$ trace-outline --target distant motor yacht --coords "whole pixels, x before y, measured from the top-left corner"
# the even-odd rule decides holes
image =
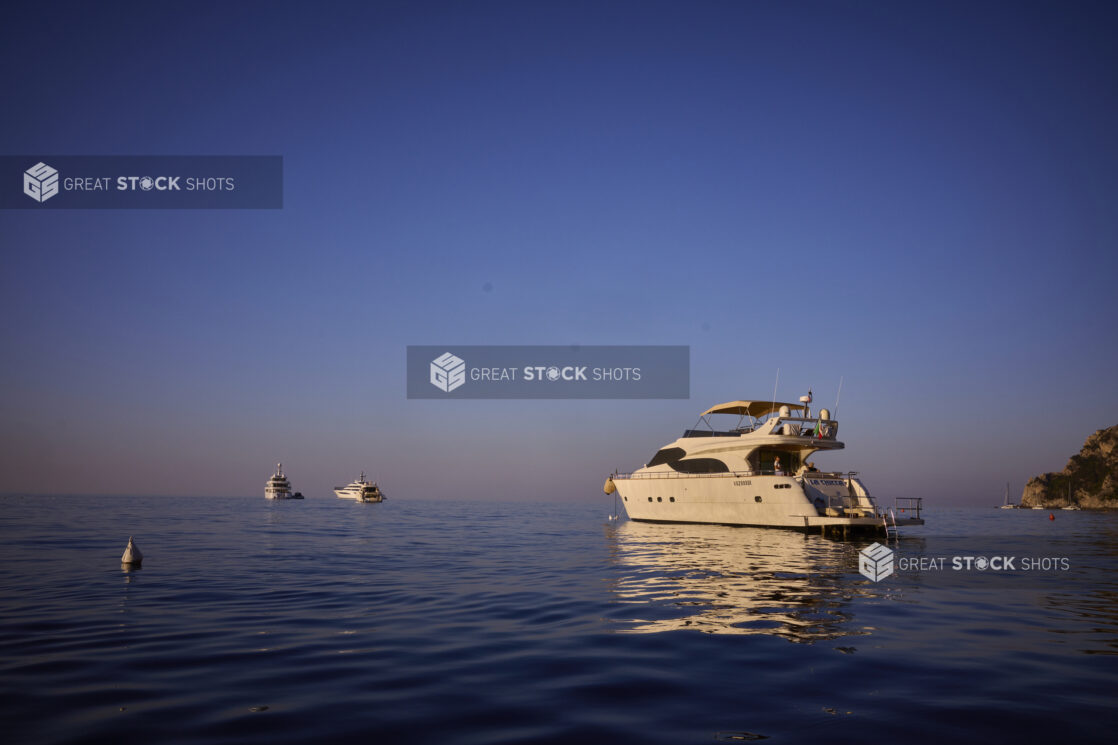
[[[304,498],[301,492],[296,492],[292,493],[290,484],[282,469],[282,463],[278,463],[275,472],[267,482],[265,492],[266,499],[302,499]]]
[[[375,482],[372,483],[367,480],[366,473],[362,471],[360,477],[346,486],[342,487],[334,487],[335,494],[340,498],[354,499],[359,501],[370,502],[377,502],[384,501],[385,497]]]
[[[814,452],[844,449],[844,444],[837,440],[838,423],[825,408],[815,418],[810,414],[811,392],[797,404],[768,401],[737,400],[713,406],[699,416],[706,428],[685,430],[682,437],[658,450],[645,466],[631,473],[614,473],[605,483],[606,494],[618,493],[630,518],[635,521],[679,523],[700,523],[789,528],[828,534],[864,531],[887,533],[897,527],[923,525],[921,498],[896,498],[896,510],[880,508],[857,472],[820,471],[807,461]],[[710,422],[711,415],[738,415],[737,426],[717,431]]]

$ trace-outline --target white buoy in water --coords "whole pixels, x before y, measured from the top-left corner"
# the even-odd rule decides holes
[[[137,567],[141,566],[143,556],[141,552],[134,543],[132,535],[129,540],[121,560],[122,565],[127,566]]]

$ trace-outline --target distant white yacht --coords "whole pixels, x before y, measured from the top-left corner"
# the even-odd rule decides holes
[[[267,482],[265,492],[266,499],[302,499],[304,498],[301,492],[296,492],[292,493],[290,484],[282,469],[282,463],[278,463],[275,472]]]
[[[705,523],[792,528],[801,530],[843,534],[861,530],[886,533],[896,527],[922,525],[921,498],[898,498],[895,510],[880,508],[856,472],[822,472],[807,461],[814,452],[845,448],[837,438],[838,423],[825,408],[814,419],[810,413],[811,393],[796,404],[767,401],[733,401],[712,407],[699,416],[706,429],[686,429],[682,437],[658,450],[646,465],[632,473],[614,474],[605,483],[606,494],[618,493],[630,518],[635,521]],[[738,423],[730,429],[715,430],[707,418],[716,414],[738,415]]]
[[[343,487],[334,487],[335,494],[340,498],[345,498],[365,502],[382,502],[387,498],[375,482],[369,482],[363,470],[358,479]]]

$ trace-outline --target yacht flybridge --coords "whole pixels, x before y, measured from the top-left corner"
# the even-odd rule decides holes
[[[704,411],[694,429],[685,430],[683,436],[659,450],[645,466],[631,473],[614,473],[605,483],[606,494],[618,493],[630,518],[637,521],[703,523],[790,528],[839,535],[857,531],[887,532],[903,526],[922,525],[920,498],[898,498],[894,509],[880,508],[856,472],[826,472],[816,469],[808,458],[817,452],[844,449],[844,444],[837,440],[838,423],[827,409],[820,409],[817,417],[812,415],[810,392],[798,404],[769,401],[730,401]],[[712,415],[737,415],[736,426],[718,431],[709,420]]]

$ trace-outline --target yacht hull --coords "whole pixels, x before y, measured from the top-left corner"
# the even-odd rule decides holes
[[[615,479],[614,483],[631,520],[646,522],[679,523],[699,523],[825,531],[829,528],[865,529],[874,531],[884,529],[882,518],[876,515],[872,509],[855,507],[839,515],[821,515],[807,495],[802,484],[795,478],[788,476],[748,476],[727,474],[719,475],[631,478]],[[921,518],[898,515],[895,521],[897,526],[923,525]],[[893,517],[889,518],[889,527],[893,527]]]

